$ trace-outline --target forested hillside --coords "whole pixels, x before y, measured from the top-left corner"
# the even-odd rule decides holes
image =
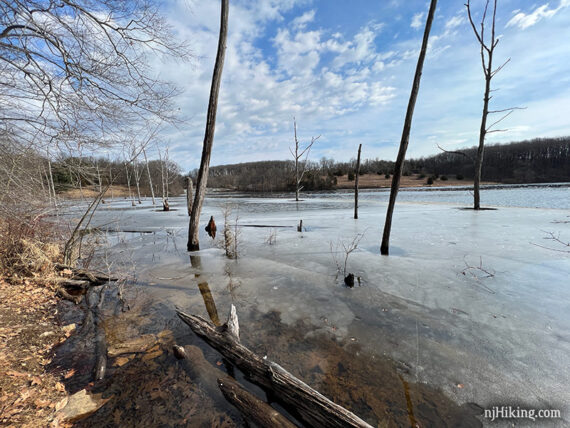
[[[538,139],[501,145],[486,146],[482,177],[483,180],[505,183],[562,182],[570,181],[570,137]],[[211,167],[208,186],[218,188],[225,188],[246,191],[269,192],[294,190],[294,161],[265,161],[226,165]],[[417,174],[438,177],[442,176],[472,179],[474,169],[473,164],[476,148],[472,147],[458,152],[443,152],[433,156],[406,161],[403,175]],[[302,182],[303,190],[333,190],[337,183],[337,177],[348,175],[349,180],[353,178],[356,161],[338,162],[331,159],[324,158],[319,161],[308,161],[306,165],[307,170]],[[376,174],[385,176],[393,174],[394,162],[377,159],[368,159],[361,162],[360,174]]]

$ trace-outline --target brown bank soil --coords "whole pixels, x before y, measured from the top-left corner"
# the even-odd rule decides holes
[[[392,176],[386,179],[384,175],[372,174],[364,174],[359,177],[359,188],[363,189],[384,188],[391,188]],[[400,187],[404,188],[411,187],[424,187],[431,186],[427,184],[428,176],[421,178],[417,175],[405,176],[401,177]],[[431,187],[469,186],[473,186],[473,180],[458,180],[453,176],[449,176],[447,180],[435,179]],[[354,180],[349,181],[347,175],[345,175],[337,178],[337,189],[353,189],[355,184]],[[490,182],[483,182],[480,184],[497,184]]]
[[[63,199],[92,199],[99,195],[99,190],[91,187],[87,187],[80,189],[75,188],[64,191],[59,194]],[[125,198],[129,198],[129,192],[127,186],[119,186],[115,185],[117,186],[112,186],[105,192],[104,199]],[[136,196],[133,192],[132,195]]]
[[[58,298],[54,287],[31,279],[12,280],[8,282],[5,278],[0,278],[0,426],[31,427],[57,426],[56,412],[66,404],[67,396],[66,389],[62,381],[74,374],[63,369],[57,370],[48,369],[53,357],[55,348],[69,337],[75,329],[75,324],[63,325],[58,319]]]

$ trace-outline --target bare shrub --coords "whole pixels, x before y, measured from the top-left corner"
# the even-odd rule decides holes
[[[265,241],[265,243],[269,245],[273,245],[276,244],[277,238],[277,229],[273,228],[271,228],[268,236]]]
[[[25,217],[20,219],[12,217],[8,218],[0,217],[0,252],[2,256],[0,260],[0,275],[7,277],[40,276],[46,280],[54,271],[54,265],[62,260],[62,246],[57,237],[55,226],[40,217],[32,218]]]
[[[354,274],[348,272],[348,261],[351,254],[356,251],[361,240],[364,236],[364,233],[359,233],[350,242],[339,240],[336,244],[330,243],[330,249],[333,260],[337,268],[337,275],[342,274],[346,284],[352,287],[354,283]],[[360,282],[360,277],[357,277],[359,284]],[[352,283],[352,286],[348,283]]]
[[[222,210],[222,213],[224,218],[223,247],[227,257],[231,259],[237,259],[239,252],[239,240],[240,232],[238,227],[239,217],[239,212],[236,213],[232,220],[233,207],[227,203]]]

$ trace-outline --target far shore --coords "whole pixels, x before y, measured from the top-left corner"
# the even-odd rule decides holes
[[[427,182],[427,177],[420,177],[418,174],[410,176],[401,176],[400,188],[417,188],[428,189],[433,186],[434,189],[447,188],[469,188],[473,187],[473,181],[469,179],[464,179],[458,180],[456,177],[444,179],[438,178],[433,180],[433,184],[429,185]],[[373,174],[364,174],[359,177],[359,190],[374,189],[390,189],[393,177],[387,178],[383,175]],[[98,195],[98,189],[90,187],[79,189],[69,189],[58,194],[65,199],[92,199]],[[116,185],[111,187],[106,191],[103,199],[129,199],[129,192],[127,186]],[[538,185],[550,186],[555,185],[565,186],[565,183],[504,183],[488,181],[482,181],[481,186],[503,186],[512,187]],[[337,177],[337,186],[330,191],[341,190],[353,190],[355,185],[354,179],[349,181],[347,175]],[[237,192],[242,193],[246,191],[228,188],[209,188],[208,191],[219,192]],[[151,196],[141,191],[141,197],[147,200]],[[131,197],[138,198],[131,189]],[[183,196],[171,194],[170,197]],[[161,198],[158,194],[155,199],[159,200]],[[284,191],[280,191],[276,193],[287,193]],[[570,182],[566,184],[570,186]]]

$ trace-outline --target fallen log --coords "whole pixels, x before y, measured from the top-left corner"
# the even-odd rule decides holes
[[[94,369],[94,376],[95,380],[101,380],[105,377],[107,366],[107,345],[105,327],[104,329],[101,313],[105,295],[105,291],[108,285],[106,285],[99,290],[99,299],[98,304],[93,308],[94,316],[95,338],[95,349],[96,361]]]
[[[298,416],[300,421],[311,427],[372,427],[348,410],[336,404],[294,376],[277,364],[259,356],[240,343],[238,321],[234,306],[232,304],[229,322],[217,328],[200,316],[192,315],[177,310],[178,316],[198,335],[244,373],[248,379],[257,384],[273,395],[275,399],[282,402],[292,414]]]
[[[241,387],[238,383],[221,370],[215,367],[206,360],[201,349],[196,346],[190,345],[182,346],[174,345],[173,352],[177,359],[182,360],[183,367],[193,381],[197,383],[213,398],[219,400],[226,400],[236,407],[242,414],[246,420],[254,423],[261,428],[292,428],[297,427],[272,407]]]
[[[275,409],[252,394],[239,385],[235,380],[226,376],[218,379],[218,385],[225,398],[239,410],[247,421],[251,421],[257,426],[261,428],[296,428],[296,426],[284,416]]]
[[[71,279],[76,280],[85,280],[97,285],[102,285],[106,283],[111,282],[117,281],[120,279],[110,275],[99,272],[82,269],[77,268],[63,264],[59,263],[55,264],[55,268],[60,271],[67,270],[71,271],[72,276]]]
[[[217,379],[221,376],[227,375],[220,370],[212,366],[205,358],[201,349],[196,346],[188,345],[183,347],[176,345],[173,348],[174,354],[183,364],[183,368],[188,374],[192,381],[197,384],[213,399],[223,403],[225,400],[217,386]]]
[[[61,296],[62,298],[72,302],[76,305],[78,305],[81,301],[83,299],[83,295],[73,295],[69,293],[68,292],[64,287],[58,287],[57,290],[57,294]]]

